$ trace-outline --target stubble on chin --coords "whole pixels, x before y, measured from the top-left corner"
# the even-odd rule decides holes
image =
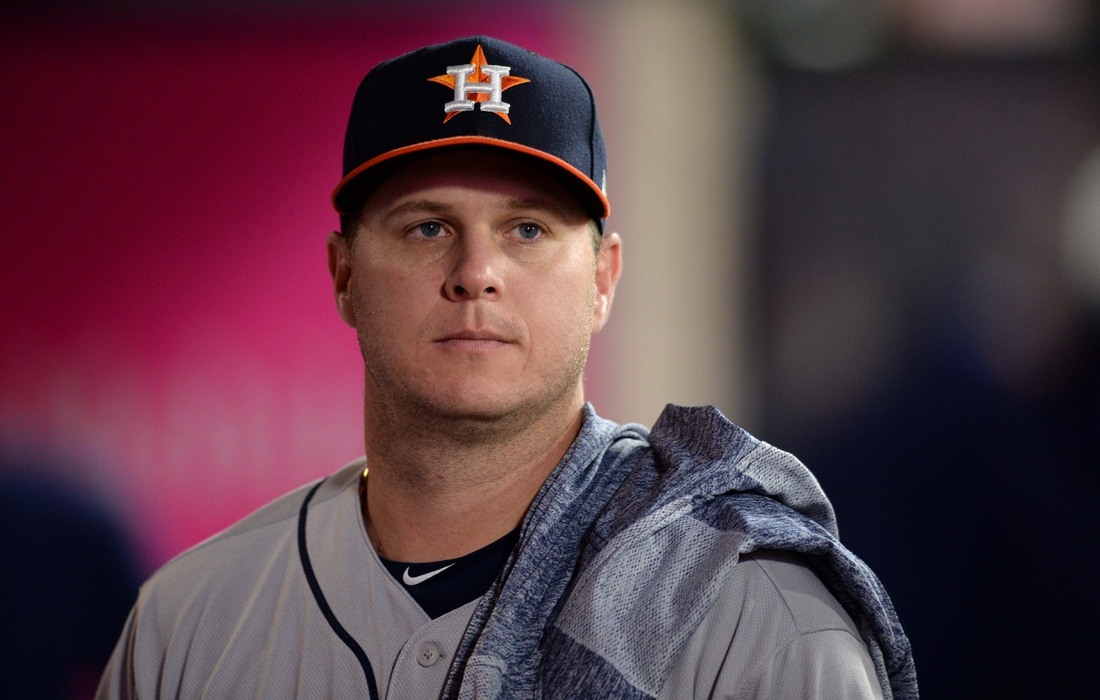
[[[380,328],[361,327],[357,334],[365,366],[365,418],[373,424],[366,429],[377,434],[385,433],[409,441],[443,442],[458,445],[473,445],[504,442],[527,430],[558,410],[568,409],[575,400],[583,374],[590,346],[588,327],[578,322],[572,330],[571,342],[561,348],[539,375],[518,380],[510,387],[504,388],[494,397],[478,402],[433,385],[427,372],[417,375],[395,369],[409,358],[393,358],[387,350],[373,341]]]
[[[453,392],[435,390],[430,381],[403,381],[390,372],[389,358],[360,340],[366,368],[365,409],[368,420],[382,421],[376,428],[411,441],[443,442],[458,445],[471,445],[505,442],[526,431],[556,411],[569,406],[573,401],[581,381],[589,347],[586,341],[571,353],[562,353],[551,366],[553,370],[536,377],[520,380],[497,395],[475,402]]]

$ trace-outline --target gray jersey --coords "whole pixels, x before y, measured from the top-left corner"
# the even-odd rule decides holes
[[[236,525],[170,561],[145,584],[102,679],[97,696],[100,700],[130,698],[339,698],[368,697],[363,670],[350,648],[336,636],[310,591],[298,557],[297,514],[308,488],[304,487],[269,504]],[[851,619],[812,572],[793,555],[758,552],[744,557],[717,601],[677,661],[659,698],[882,698],[873,663]],[[311,505],[307,535],[314,572],[336,618],[364,650],[372,665],[381,697],[393,700],[439,698],[455,651],[478,600],[432,620],[384,568],[369,541],[360,514],[357,484],[363,461],[346,466],[321,486]]]

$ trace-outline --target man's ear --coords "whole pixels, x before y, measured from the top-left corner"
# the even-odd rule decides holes
[[[592,333],[598,332],[604,325],[609,317],[615,289],[621,272],[622,263],[621,240],[618,234],[613,232],[605,235],[597,253],[595,279],[596,295],[593,311]]]
[[[356,320],[350,294],[351,280],[351,263],[350,258],[351,252],[348,247],[346,238],[337,231],[333,231],[328,235],[327,242],[328,266],[333,281],[336,304],[341,317],[351,328],[356,328]]]

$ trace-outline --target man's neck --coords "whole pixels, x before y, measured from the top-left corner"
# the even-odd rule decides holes
[[[367,403],[367,462],[369,470],[363,514],[369,536],[381,557],[408,562],[432,562],[456,558],[486,546],[519,526],[537,492],[571,445],[582,424],[583,394],[579,391],[535,417],[520,424],[502,425],[494,440],[488,431],[479,439],[457,425],[448,430],[446,421],[430,422],[426,430],[421,419],[416,430],[406,430],[394,416],[375,416]]]

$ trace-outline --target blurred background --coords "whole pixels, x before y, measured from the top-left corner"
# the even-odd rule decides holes
[[[362,453],[362,369],[353,334],[334,313],[323,239],[338,224],[327,198],[338,178],[346,113],[359,80],[376,62],[419,46],[471,34],[493,34],[573,65],[594,85],[610,151],[610,227],[625,239],[625,270],[611,323],[594,341],[585,387],[598,412],[617,421],[653,422],[666,402],[718,405],[735,423],[800,457],[817,475],[838,511],[842,540],[873,567],[891,593],[914,648],[924,698],[1098,698],[1100,610],[1100,258],[1100,11],[1088,0],[580,0],[493,2],[302,0],[27,2],[0,9],[0,635],[0,697],[89,698],[141,581],[164,561],[297,485],[330,473]]]

